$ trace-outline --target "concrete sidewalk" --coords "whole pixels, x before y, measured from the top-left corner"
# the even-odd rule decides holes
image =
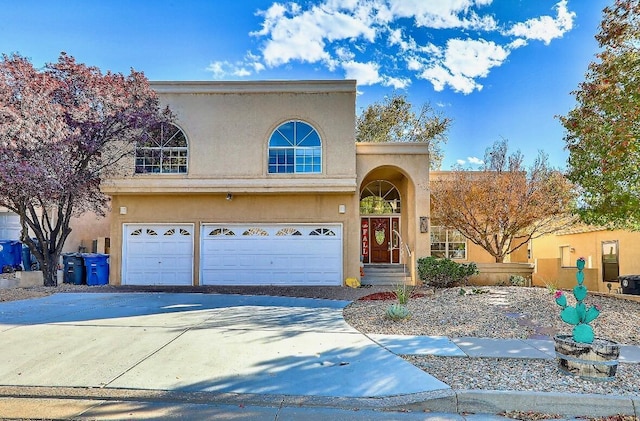
[[[454,338],[438,336],[388,335],[375,334],[366,335],[381,346],[398,355],[428,355],[452,357],[497,358],[542,359],[555,359],[556,357],[553,340],[531,339],[501,339],[468,337]],[[640,346],[621,345],[619,362],[636,364],[640,363]]]
[[[522,403],[531,403],[532,395],[481,391],[455,392],[447,385],[395,355],[427,353],[450,356],[506,356],[524,358],[552,358],[548,345],[541,342],[470,338],[418,337],[361,334],[343,321],[342,308],[350,302],[299,298],[237,295],[145,293],[67,293],[38,299],[0,303],[0,401],[0,416],[13,418],[108,419],[109,414],[129,414],[142,420],[149,410],[162,419],[184,411],[226,411],[234,409],[241,415],[247,407],[257,411],[255,420],[276,408],[277,420],[293,419],[306,407],[305,417],[331,409],[348,412],[327,417],[339,419],[393,419],[384,411],[386,418],[360,418],[354,411],[408,410],[423,411],[452,415],[465,412],[497,413]],[[568,402],[584,411],[597,404],[597,410],[608,411],[611,407],[626,411],[640,403],[626,398],[569,399],[561,394],[536,397],[541,409],[567,409]],[[625,350],[625,358],[639,360],[640,351],[635,347]]]

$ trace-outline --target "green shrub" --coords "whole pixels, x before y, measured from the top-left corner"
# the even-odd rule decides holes
[[[437,288],[444,288],[456,285],[466,284],[469,277],[479,273],[475,263],[462,264],[446,258],[437,258],[431,256],[418,259],[418,272],[420,280],[425,284]]]
[[[509,279],[509,284],[512,286],[526,286],[527,284],[527,279],[519,275],[511,275]]]

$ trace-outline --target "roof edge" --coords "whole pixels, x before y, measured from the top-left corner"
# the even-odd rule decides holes
[[[228,93],[232,94],[249,93],[271,93],[275,92],[286,93],[324,93],[333,92],[356,93],[356,80],[273,80],[251,81],[150,81],[151,88],[158,93],[163,94],[184,94],[217,93],[223,94]]]

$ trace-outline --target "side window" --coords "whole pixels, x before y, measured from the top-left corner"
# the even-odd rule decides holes
[[[460,259],[465,260],[467,257],[467,243],[465,238],[461,233],[456,230],[440,226],[432,226],[431,235],[431,255],[439,258]]]
[[[175,125],[163,123],[147,134],[138,142],[136,148],[135,173],[153,173],[164,174],[187,173],[188,151],[188,144],[187,139],[183,131]]]
[[[322,148],[320,136],[316,130],[310,125],[301,121],[289,121],[280,125],[272,134],[269,140],[268,165],[268,173],[322,173]]]

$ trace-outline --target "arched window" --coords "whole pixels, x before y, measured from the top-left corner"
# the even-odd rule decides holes
[[[367,184],[362,191],[360,197],[360,213],[364,215],[398,214],[401,213],[401,205],[400,194],[397,188],[390,182],[383,180],[377,180]]]
[[[163,123],[148,133],[147,132],[138,143],[136,149],[136,154],[135,173],[187,173],[188,151],[188,144],[187,139],[183,131],[173,124]]]
[[[269,142],[268,173],[321,173],[322,169],[322,149],[320,136],[316,130],[310,125],[301,121],[289,121],[280,125],[271,135]]]

